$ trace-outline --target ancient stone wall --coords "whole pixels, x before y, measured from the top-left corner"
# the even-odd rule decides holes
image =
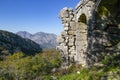
[[[93,64],[98,63],[107,56],[110,55],[120,55],[120,14],[120,10],[116,10],[117,7],[120,7],[120,1],[118,0],[113,1],[112,3],[107,2],[107,4],[105,0],[81,0],[76,7],[76,11],[74,13],[73,9],[69,8],[63,8],[60,12],[59,17],[61,18],[64,29],[60,36],[58,38],[58,44],[57,48],[61,53],[63,58],[63,62],[62,66],[68,66],[73,63],[78,64],[80,64],[85,67],[88,66],[95,65]]]
[[[75,20],[75,13],[74,13],[72,8],[69,8],[69,9],[65,7],[66,8],[64,8],[60,11],[59,18],[63,19],[62,20],[62,23],[64,27],[64,29],[61,34],[58,38],[57,41],[58,39],[59,46],[58,44],[57,49],[61,52],[63,59],[63,67],[64,65],[68,65],[73,62],[74,62],[75,57],[76,53],[76,48],[75,44],[76,38],[76,29],[75,25],[76,27]]]

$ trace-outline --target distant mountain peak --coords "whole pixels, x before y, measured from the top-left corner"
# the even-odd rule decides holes
[[[32,34],[26,31],[20,31],[16,33],[18,35],[22,37],[22,38],[26,38],[30,39],[32,36]]]
[[[55,48],[57,44],[56,39],[57,37],[58,36],[52,33],[38,32],[34,34],[32,34],[26,31],[20,31],[16,33],[18,35],[24,38],[30,39],[31,40],[35,42],[40,45],[43,49],[55,49]]]

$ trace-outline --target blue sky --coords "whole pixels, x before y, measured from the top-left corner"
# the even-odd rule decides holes
[[[26,31],[27,31],[31,33],[42,32],[40,31],[45,32],[59,34],[60,34],[61,30],[62,32],[63,27],[61,23],[61,21],[58,17],[58,15],[60,11],[63,7],[71,7],[75,8],[75,7],[80,0],[0,0],[0,30],[6,30],[11,32]]]

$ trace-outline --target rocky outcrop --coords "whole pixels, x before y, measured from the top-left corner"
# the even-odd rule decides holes
[[[16,33],[18,35],[24,38],[30,39],[31,40],[35,42],[40,45],[42,49],[55,49],[57,44],[56,39],[57,36],[54,34],[46,33],[42,32],[38,32],[34,34],[29,33],[29,32],[24,31],[20,31]]]
[[[37,52],[41,52],[42,50],[40,46],[41,45],[39,45],[32,41],[28,39],[25,39],[17,35],[10,32],[5,31],[1,30],[0,31],[0,52],[1,56],[3,54],[12,54],[16,52],[22,52],[29,55],[37,53]]]
[[[59,17],[61,18],[63,26],[64,26],[64,30],[62,31],[60,36],[58,36],[58,40],[59,44],[57,47],[57,49],[61,52],[63,59],[63,65],[69,65],[73,63],[78,64],[80,64],[85,67],[90,66],[96,63],[98,63],[108,55],[115,55],[120,54],[120,31],[120,10],[116,8],[120,8],[120,1],[118,0],[106,0],[108,1],[102,0],[81,0],[76,7],[76,11],[75,12],[70,8],[63,8],[60,12],[60,13]]]

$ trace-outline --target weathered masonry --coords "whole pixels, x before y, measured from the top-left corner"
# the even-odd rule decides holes
[[[66,8],[66,7],[61,10],[59,16],[61,18],[63,26],[64,26],[64,30],[62,31],[60,36],[58,36],[58,40],[57,38],[59,45],[58,43],[57,49],[61,52],[63,60],[63,66],[69,65],[73,63],[76,64],[80,64],[83,66],[89,66],[99,62],[100,61],[106,56],[109,55],[119,55],[120,53],[120,8],[120,0],[82,0],[77,4],[76,9],[75,13],[72,8]]]

